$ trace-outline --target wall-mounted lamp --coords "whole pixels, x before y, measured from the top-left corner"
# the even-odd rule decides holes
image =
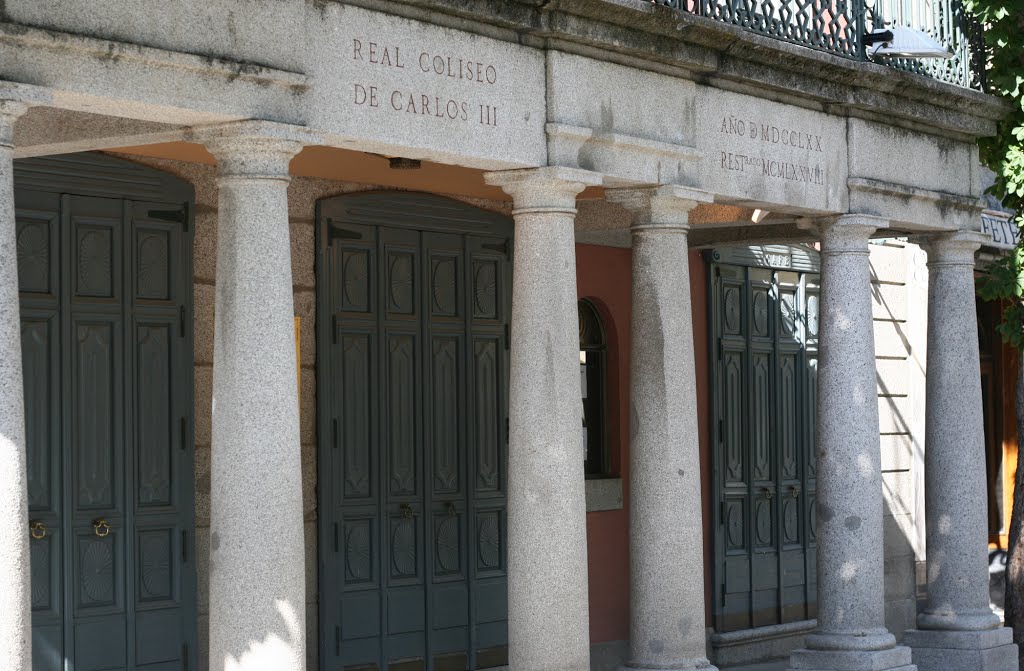
[[[864,35],[863,39],[868,55],[878,57],[923,59],[948,59],[954,56],[948,49],[925,32],[915,29],[899,26],[872,31]]]

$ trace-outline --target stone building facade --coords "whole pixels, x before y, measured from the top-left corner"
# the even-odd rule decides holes
[[[981,92],[850,56],[859,28],[830,20],[814,49],[725,22],[714,12],[632,0],[529,2],[214,0],[173,4],[10,0],[0,6],[0,504],[0,612],[0,669],[323,670],[710,668],[788,657],[793,670],[1017,669],[1017,648],[988,605],[985,448],[973,276],[982,208],[975,139],[992,131],[1004,108]]]

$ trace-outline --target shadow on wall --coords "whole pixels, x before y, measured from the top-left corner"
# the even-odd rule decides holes
[[[306,662],[304,648],[306,633],[301,614],[305,604],[298,609],[291,603],[286,600],[277,599],[274,605],[278,615],[277,627],[267,632],[263,640],[250,640],[246,646],[236,645],[234,650],[224,650],[223,666],[216,660],[211,659],[211,669],[224,669],[224,671],[245,671],[268,668],[278,669],[303,668]],[[244,614],[238,614],[237,621],[244,621]],[[225,626],[229,632],[234,628],[232,623]],[[211,629],[211,639],[215,635]],[[211,656],[215,652],[211,649]]]
[[[924,522],[923,499],[924,463],[923,420],[924,396],[924,351],[926,339],[922,337],[926,324],[926,311],[916,304],[917,292],[927,292],[927,277],[924,253],[915,246],[899,243],[872,245],[871,282],[875,339],[884,512],[885,626],[900,640],[905,630],[915,627],[919,600],[924,591]]]

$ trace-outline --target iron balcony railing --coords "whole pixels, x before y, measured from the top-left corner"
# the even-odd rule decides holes
[[[985,50],[981,25],[965,8],[963,0],[652,0],[657,4],[731,24],[775,38],[829,52],[854,60],[869,60],[864,39],[865,32],[889,27],[904,26],[925,31],[954,54],[952,58],[921,60],[878,58],[877,62],[912,71],[960,86],[984,90]]]

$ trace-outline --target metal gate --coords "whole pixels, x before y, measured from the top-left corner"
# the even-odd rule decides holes
[[[504,665],[507,659],[506,588],[507,325],[510,306],[511,220],[454,201],[424,194],[392,193],[349,194],[318,204],[319,378],[320,631],[322,668],[335,670],[458,671]]]
[[[711,334],[714,490],[715,588],[715,627],[718,633],[811,619],[816,613],[814,432],[819,282],[817,252],[803,246],[774,246],[716,249],[705,253],[710,269],[709,317]]]
[[[15,208],[25,393],[30,545],[34,671],[165,671],[195,668],[196,581],[193,536],[191,267],[190,186],[163,173],[95,153],[15,162]]]

